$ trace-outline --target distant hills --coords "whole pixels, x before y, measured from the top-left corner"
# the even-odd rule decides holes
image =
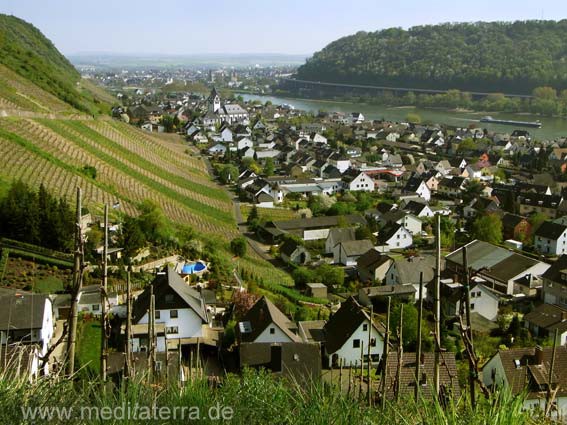
[[[4,99],[4,108],[32,110],[39,112],[81,112],[89,114],[98,114],[108,109],[103,95],[97,92],[96,88],[81,80],[81,75],[73,66],[36,27],[16,17],[0,14],[0,102]]]
[[[155,68],[212,67],[221,67],[225,66],[246,67],[258,65],[263,67],[272,66],[296,66],[304,63],[308,55],[297,55],[270,53],[264,54],[201,54],[171,55],[157,54],[153,55],[131,54],[91,53],[68,55],[71,62],[77,66],[92,66],[101,69],[110,69],[125,68],[130,69]]]
[[[559,90],[567,89],[567,20],[560,21],[528,21],[509,23],[460,23],[413,27],[408,30],[393,28],[375,32],[361,32],[336,40],[317,53],[298,69],[297,77],[301,79],[328,82],[433,89],[457,89],[465,91],[500,92],[530,94],[534,88],[541,86],[551,86]]]

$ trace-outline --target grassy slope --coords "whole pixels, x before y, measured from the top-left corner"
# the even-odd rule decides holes
[[[0,64],[13,71],[28,81],[46,92],[50,93],[76,110],[90,114],[98,114],[107,110],[108,106],[96,98],[93,93],[86,90],[79,91],[77,84],[81,78],[79,73],[71,64],[39,30],[32,25],[18,18],[0,14]],[[12,80],[3,80],[4,84],[8,82]]]

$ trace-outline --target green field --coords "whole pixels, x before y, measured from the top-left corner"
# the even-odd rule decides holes
[[[98,374],[100,370],[101,330],[100,322],[92,320],[94,321],[84,321],[79,323],[77,347],[77,351],[76,354],[79,368],[86,368],[86,370]]]

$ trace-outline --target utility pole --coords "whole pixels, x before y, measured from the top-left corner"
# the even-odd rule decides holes
[[[440,322],[441,318],[440,295],[440,278],[441,256],[440,231],[440,216],[438,213],[436,216],[436,263],[434,297],[435,311],[434,316],[435,328],[434,326],[435,338],[434,374],[434,385],[435,397],[439,397],[440,387],[440,360],[441,338],[441,327]]]
[[[67,348],[67,374],[71,377],[74,373],[74,368],[78,314],[78,307],[79,299],[82,283],[82,277],[84,264],[83,251],[83,245],[81,225],[82,194],[81,189],[77,186],[76,199],[76,212],[75,233],[74,256],[73,279],[73,289],[71,309],[68,320],[68,324],[69,334]]]
[[[465,308],[467,328],[467,334],[470,341],[470,347],[474,350],[471,316],[470,301],[470,279],[468,263],[467,247],[466,245],[462,247],[463,274],[465,297]],[[469,359],[469,386],[471,401],[471,405],[474,410],[476,403],[475,381],[476,379],[476,368],[473,362],[472,355]]]
[[[387,365],[389,346],[390,322],[391,301],[391,297],[388,297],[387,304],[386,328],[384,345],[383,349],[382,362],[381,385],[381,406],[383,411],[385,409],[386,399],[386,385],[387,369]]]
[[[131,307],[131,273],[130,266],[128,266],[127,277],[127,286],[126,290],[127,298],[127,310],[126,333],[126,377],[130,378],[132,373],[131,354],[131,314],[132,316]]]
[[[148,347],[147,349],[148,373],[150,384],[153,378],[153,368],[154,368],[152,351],[153,345],[153,340],[152,319],[154,314],[152,306],[153,302],[153,285],[150,285],[150,296],[148,314]]]
[[[419,395],[420,369],[421,364],[422,344],[422,326],[423,304],[423,272],[420,272],[419,289],[418,313],[417,330],[417,347],[416,354],[415,377],[415,382],[414,397],[417,402]]]
[[[359,395],[359,399],[362,399],[363,390],[362,389],[364,378],[363,380],[364,364],[364,340],[361,340],[360,343],[360,374]]]
[[[107,299],[107,268],[108,246],[108,204],[105,204],[104,209],[104,243],[102,257],[102,267],[101,296],[101,375],[102,382],[106,382],[107,374],[107,347],[108,343],[107,332],[107,309],[106,305]]]

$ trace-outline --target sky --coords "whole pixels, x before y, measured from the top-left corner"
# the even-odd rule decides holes
[[[0,13],[12,14],[34,24],[66,55],[86,53],[146,54],[186,55],[212,53],[274,53],[310,55],[337,38],[361,31],[372,31],[392,27],[407,27],[445,22],[500,21],[535,19],[567,19],[567,0],[557,0],[393,0],[386,2],[379,0],[197,0],[0,0]]]

